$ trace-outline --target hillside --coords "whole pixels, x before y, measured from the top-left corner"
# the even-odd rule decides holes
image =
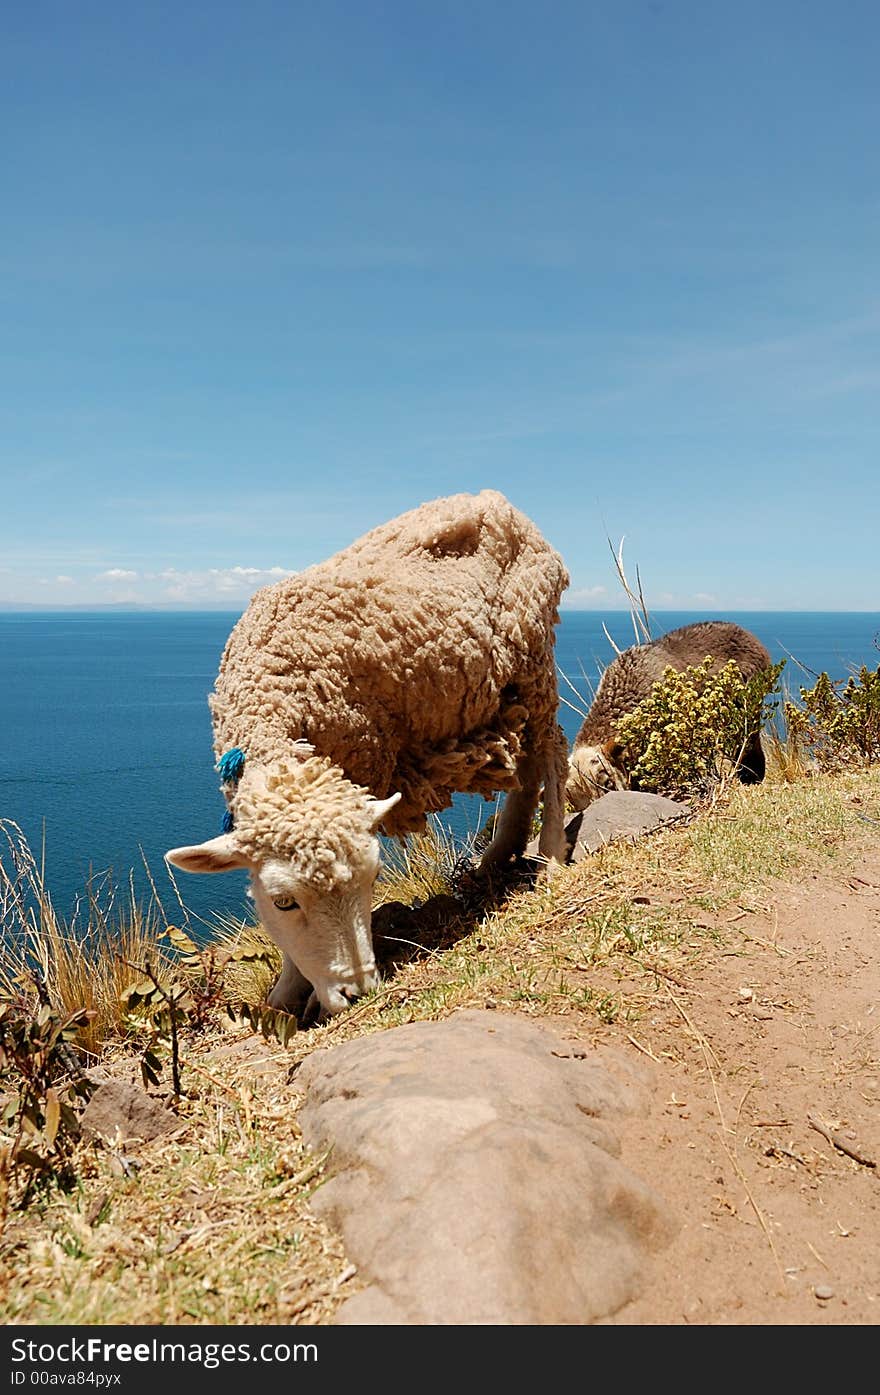
[[[79,1186],[10,1216],[2,1240],[0,1317],[7,1323],[325,1323],[360,1281],[337,1236],[311,1214],[308,1200],[329,1162],[306,1154],[297,1127],[295,1065],[316,1050],[421,1017],[439,1018],[466,1004],[559,1022],[570,1039],[623,1053],[646,1080],[652,1106],[620,1126],[621,1158],[664,1197],[681,1222],[677,1238],[646,1268],[641,1296],[607,1321],[618,1323],[874,1323],[878,1313],[876,1257],[880,1243],[880,1193],[875,1163],[880,1157],[880,1051],[874,1017],[880,986],[880,771],[734,790],[725,804],[631,847],[616,846],[558,877],[551,886],[517,891],[488,915],[472,911],[417,942],[397,946],[381,991],[332,1023],[296,1034],[287,1050],[237,1026],[185,1039],[182,1098],[171,1132],[151,1143],[82,1148]],[[137,1061],[119,1049],[101,1064],[106,1072],[134,1078]]]

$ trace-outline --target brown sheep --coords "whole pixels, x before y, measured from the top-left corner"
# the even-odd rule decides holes
[[[648,696],[654,684],[661,679],[667,666],[680,672],[713,656],[719,668],[733,659],[745,680],[772,664],[767,648],[752,634],[735,623],[715,620],[688,624],[646,644],[635,645],[618,655],[604,672],[593,703],[575,739],[570,759],[566,795],[568,804],[580,811],[610,789],[627,789],[630,777],[623,763],[623,749],[617,739],[617,724]],[[756,783],[764,778],[765,760],[758,730],[748,736],[738,771],[743,783]]]

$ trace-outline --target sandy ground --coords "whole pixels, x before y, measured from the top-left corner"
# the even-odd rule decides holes
[[[681,1222],[677,1239],[653,1261],[642,1296],[608,1321],[617,1324],[876,1324],[880,1317],[880,1166],[880,1130],[880,850],[862,855],[845,873],[812,875],[770,889],[763,912],[725,912],[725,944],[707,955],[689,980],[664,982],[655,1012],[630,1037],[624,1027],[607,1027],[601,1040],[651,1063],[656,1086],[647,1115],[626,1121],[620,1131],[623,1160],[663,1195]],[[858,1157],[848,1156],[813,1126],[812,1120]]]

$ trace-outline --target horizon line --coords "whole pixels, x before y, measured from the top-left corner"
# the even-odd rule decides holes
[[[169,605],[80,603],[65,605],[42,605],[24,602],[8,603],[0,602],[0,615],[59,615],[82,614],[108,615],[159,614],[243,614],[249,605],[248,601],[239,607]],[[711,608],[682,605],[665,605],[661,607],[648,607],[648,613],[657,615],[682,613],[711,615],[726,611],[742,614],[841,614],[880,615],[880,608],[838,607],[829,608],[813,607],[753,607],[720,604]],[[560,605],[562,614],[611,614],[632,615],[631,608],[619,606],[603,606],[583,607]]]

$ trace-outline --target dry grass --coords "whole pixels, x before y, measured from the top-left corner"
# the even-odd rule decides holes
[[[785,683],[782,688],[782,701],[773,721],[767,724],[762,733],[762,743],[767,764],[766,779],[772,783],[793,783],[813,774],[817,768],[815,761],[810,756],[798,734],[789,728],[784,716],[786,704],[792,701],[791,689]]]
[[[281,970],[281,953],[262,926],[244,923],[235,919],[220,916],[216,923],[216,943],[221,952],[230,956],[224,975],[225,994],[228,1001],[258,1004],[265,1001]]]
[[[460,1005],[491,1005],[539,1015],[574,1015],[582,1033],[593,1023],[618,1019],[638,1035],[638,1024],[723,934],[729,908],[765,903],[774,878],[847,858],[880,827],[880,769],[744,788],[735,785],[710,813],[627,846],[620,844],[534,888],[521,884],[498,909],[472,913],[454,943],[440,952],[429,942],[375,994],[328,1024],[297,1034],[285,1051],[240,1030],[184,1039],[180,1132],[159,1144],[82,1149],[79,1189],[12,1216],[0,1243],[0,1320],[9,1323],[320,1323],[330,1319],[340,1299],[358,1285],[337,1240],[311,1215],[307,1199],[320,1180],[320,1160],[308,1157],[298,1130],[293,1067],[314,1050],[416,1019],[441,1017]],[[109,1069],[131,1073],[131,1063],[120,1049],[104,1058]]]
[[[457,874],[463,862],[474,857],[473,839],[463,843],[456,839],[449,828],[438,819],[431,818],[427,832],[388,843],[383,851],[383,865],[375,888],[374,903],[377,907],[390,901],[402,901],[406,906],[425,901],[435,895],[448,894],[453,890]]]
[[[160,1142],[83,1149],[81,1187],[69,1195],[56,1193],[35,1209],[11,1219],[0,1242],[0,1319],[7,1324],[212,1324],[317,1322],[328,1316],[341,1283],[354,1287],[340,1243],[308,1210],[308,1197],[321,1180],[322,1163],[305,1152],[291,1103],[287,1054],[248,1038],[202,1045],[200,1059],[187,1067],[189,1097],[180,1102],[180,1129]]]
[[[791,733],[781,735],[776,727],[770,726],[761,733],[766,762],[766,779],[772,783],[795,783],[813,772],[813,764],[808,758],[795,734]]]
[[[64,1017],[85,1008],[91,1017],[76,1041],[89,1057],[99,1058],[105,1048],[132,1035],[132,1021],[123,991],[143,977],[141,970],[148,963],[160,982],[203,977],[213,955],[226,962],[223,973],[227,1000],[262,1003],[280,971],[280,954],[262,928],[220,915],[207,929],[203,960],[180,954],[168,936],[175,931],[147,868],[153,895],[147,904],[137,901],[131,884],[124,902],[109,883],[86,886],[69,922],[57,914],[41,868],[18,825],[0,819],[0,999],[35,998],[37,982],[44,986],[51,1003]],[[172,890],[178,905],[178,921],[192,931],[191,918],[169,871]]]
[[[98,1056],[105,1042],[126,1033],[125,1016],[121,1001],[122,990],[137,976],[130,965],[150,961],[159,971],[169,963],[169,952],[159,939],[166,925],[156,902],[146,907],[137,901],[130,886],[127,904],[117,905],[114,891],[96,883],[86,887],[70,923],[56,913],[44,876],[19,827],[10,820],[0,820],[0,996],[13,997],[30,989],[36,974],[45,986],[52,1004],[65,1016],[85,1007],[93,1015],[80,1043],[86,1051]]]

